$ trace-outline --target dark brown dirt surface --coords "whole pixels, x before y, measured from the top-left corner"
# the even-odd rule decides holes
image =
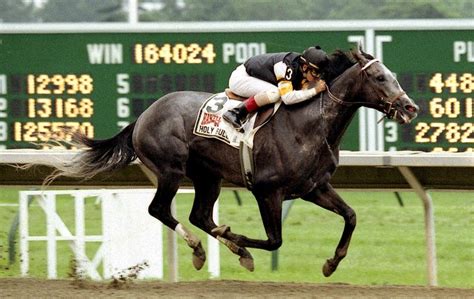
[[[49,280],[20,278],[8,279],[0,279],[0,298],[54,298],[58,297],[67,298],[95,298],[99,297],[142,298],[152,297],[167,298],[301,298],[431,298],[474,298],[474,289],[463,289],[413,286],[361,286],[341,284],[284,283],[213,280],[207,281],[170,283],[154,281],[133,281],[122,283],[102,283],[86,281],[62,280]]]

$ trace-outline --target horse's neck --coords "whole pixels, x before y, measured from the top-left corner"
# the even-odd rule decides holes
[[[335,148],[339,146],[342,137],[346,131],[354,116],[357,109],[356,107],[343,107],[339,104],[333,102],[326,96],[324,100],[326,105],[324,115],[325,120],[327,141],[332,148]],[[335,107],[333,106],[339,105],[339,107]]]
[[[326,137],[329,144],[332,148],[338,147],[342,137],[350,124],[359,106],[346,106],[332,100],[329,96],[328,92],[324,93],[322,108],[322,113],[326,129]],[[330,88],[333,95],[346,102],[351,102],[357,93],[357,85],[361,83],[357,81],[359,79],[355,68],[352,68],[347,71],[339,78],[334,82]]]
[[[295,135],[295,139],[303,140],[306,145],[321,145],[321,137],[325,137],[332,149],[338,147],[341,139],[357,110],[356,106],[344,106],[333,101],[329,97],[327,91],[321,95],[316,95],[317,99],[310,100],[296,105],[283,106],[279,109],[282,111],[275,116],[277,120],[273,123],[284,130],[274,129],[284,135],[288,133],[286,130],[291,127],[291,134]],[[342,75],[335,81],[331,87],[331,91],[345,101],[351,101],[356,94],[359,84],[358,80],[357,69],[353,67]]]

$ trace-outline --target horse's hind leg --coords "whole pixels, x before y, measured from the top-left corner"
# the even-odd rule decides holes
[[[193,234],[173,217],[171,210],[171,203],[176,194],[179,187],[179,183],[183,175],[171,174],[167,174],[167,177],[162,176],[158,177],[158,188],[154,198],[149,206],[148,210],[151,215],[159,220],[182,237],[193,250],[193,261],[194,267],[198,270],[200,270],[204,264],[206,258],[205,256],[205,252],[198,237]]]
[[[171,212],[171,203],[177,192],[180,183],[185,175],[187,162],[189,158],[189,147],[183,120],[184,119],[176,115],[176,109],[183,103],[178,101],[170,113],[165,112],[170,108],[164,101],[163,111],[159,112],[157,110],[159,106],[152,106],[154,110],[148,109],[143,113],[137,121],[133,137],[133,146],[139,159],[156,175],[158,184],[157,192],[149,207],[149,213],[171,229],[180,235],[195,252],[199,252],[201,262],[193,264],[197,270],[201,269],[204,263],[205,257],[205,252],[202,248],[201,241],[174,218]]]
[[[340,215],[344,218],[345,224],[342,235],[336,249],[334,257],[330,259],[328,259],[323,267],[323,274],[327,277],[331,275],[336,270],[339,263],[346,255],[350,243],[351,237],[356,225],[356,215],[352,208],[349,207],[335,191],[329,183],[327,185],[319,189],[313,191],[302,197],[305,200],[316,204],[328,210]]]
[[[231,232],[229,227],[225,227],[220,229],[222,237],[241,248],[245,249],[247,247],[264,249],[271,251],[278,249],[282,243],[282,229],[281,224],[282,202],[283,198],[280,192],[276,191],[272,195],[262,196],[257,196],[257,202],[259,206],[259,209],[262,220],[268,239],[266,240],[253,239]],[[249,261],[248,259],[244,259],[241,263]],[[253,268],[253,260],[252,263]]]
[[[213,236],[229,248],[234,253],[240,256],[240,261],[241,265],[250,271],[254,271],[254,265],[252,256],[244,247],[240,247],[231,241],[225,238],[224,235],[229,228],[226,226],[217,227],[213,219],[213,208],[220,192],[221,184],[221,179],[212,177],[211,175],[202,174],[191,177],[194,183],[195,193],[194,203],[189,218],[191,223],[200,228],[208,234]]]

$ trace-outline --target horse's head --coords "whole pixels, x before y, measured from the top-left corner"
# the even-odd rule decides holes
[[[358,63],[360,75],[363,77],[358,95],[366,101],[361,105],[377,109],[385,114],[388,118],[397,120],[400,124],[408,123],[417,116],[419,108],[409,96],[403,90],[393,74],[383,63],[366,53],[364,53],[359,45],[357,49],[352,52],[353,56]]]

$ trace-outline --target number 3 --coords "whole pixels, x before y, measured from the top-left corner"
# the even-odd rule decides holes
[[[287,68],[285,76],[285,79],[290,80],[292,79],[293,70],[291,68]]]
[[[223,109],[224,105],[227,101],[227,98],[225,97],[218,97],[220,98],[215,98],[210,101],[206,109],[207,112],[215,113],[222,109]]]
[[[389,122],[385,123],[385,128],[387,129],[385,137],[385,141],[390,142],[396,142],[398,139],[398,128],[396,123],[394,122]]]

